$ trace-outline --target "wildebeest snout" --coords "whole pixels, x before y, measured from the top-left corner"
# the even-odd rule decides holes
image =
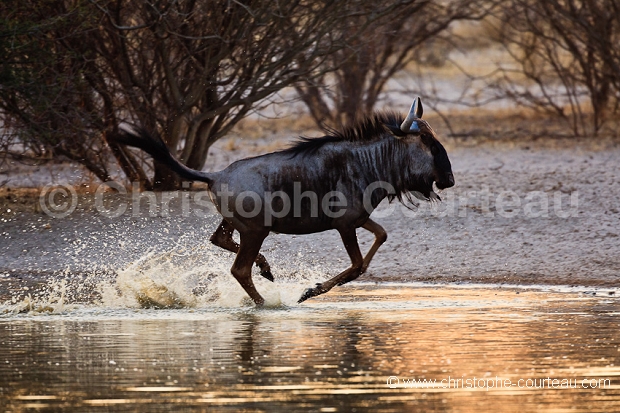
[[[455,183],[454,178],[452,173],[447,173],[449,174],[444,175],[441,180],[437,180],[436,183],[437,188],[442,190],[454,186]]]

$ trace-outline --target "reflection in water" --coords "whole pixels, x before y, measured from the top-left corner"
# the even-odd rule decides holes
[[[620,410],[619,322],[620,304],[615,297],[595,297],[566,292],[557,293],[491,288],[468,288],[359,285],[339,290],[297,306],[270,309],[206,307],[173,310],[137,309],[112,309],[85,306],[59,314],[6,314],[0,317],[0,399],[5,410],[18,412],[33,409],[95,411],[183,411],[187,410],[250,411],[412,411],[418,409],[429,411],[560,411],[564,410],[612,412]],[[465,382],[480,384],[519,379],[548,383],[544,388],[463,388]],[[549,388],[553,379],[577,380],[578,388]],[[460,380],[460,388],[443,388],[440,380]],[[581,388],[582,379],[594,385],[598,388]],[[427,379],[427,386],[405,381]],[[436,380],[438,384],[429,389],[428,380]]]

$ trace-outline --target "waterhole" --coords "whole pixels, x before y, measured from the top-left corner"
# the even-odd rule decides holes
[[[217,292],[194,289],[193,295],[135,277],[132,282],[121,279],[100,287],[97,294],[68,298],[66,283],[54,285],[55,295],[34,286],[18,299],[7,299],[0,308],[0,397],[3,411],[134,411],[138,412],[197,411],[312,411],[335,412],[366,411],[398,412],[407,411],[593,411],[608,412],[620,410],[619,320],[620,304],[612,291],[593,294],[587,291],[502,288],[498,286],[468,287],[415,284],[353,284],[300,304],[294,301],[307,285],[293,282],[272,285],[270,307],[257,309],[239,293],[231,280],[221,281]]]

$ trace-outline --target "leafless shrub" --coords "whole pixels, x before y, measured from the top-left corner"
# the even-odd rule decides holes
[[[413,61],[439,66],[443,64],[450,48],[445,39],[443,43],[435,41],[456,20],[479,19],[485,16],[493,5],[493,1],[463,0],[433,1],[410,1],[403,5],[395,12],[384,15],[371,23],[371,29],[349,39],[346,47],[328,56],[320,67],[331,66],[335,71],[326,71],[321,75],[306,79],[296,85],[296,90],[319,126],[332,126],[353,121],[358,117],[373,110],[380,94],[384,89],[389,79]],[[347,22],[347,25],[334,27],[334,31],[343,32],[364,23],[367,15],[366,11],[371,5],[391,3],[386,1],[358,3],[360,16]]]
[[[102,130],[97,100],[87,79],[88,68],[83,59],[64,51],[62,43],[73,37],[79,36],[83,30],[80,13],[76,10],[69,11],[51,2],[38,2],[4,1],[0,7],[0,55],[0,134],[0,155],[10,155],[21,160],[37,161],[62,157],[81,163],[102,180],[110,180],[106,160],[109,154],[100,136]],[[59,40],[53,42],[48,38],[52,32]]]
[[[567,0],[536,1],[530,0],[511,0],[503,2],[497,15],[495,30],[495,38],[513,58],[514,65],[501,65],[498,78],[490,84],[503,96],[508,97],[518,103],[559,116],[567,121],[575,135],[597,134],[611,115],[619,113],[620,104],[620,30],[620,0],[579,1]]]
[[[224,0],[192,1],[155,0],[136,2],[101,0],[7,0],[1,6],[5,27],[0,34],[4,76],[0,85],[4,150],[17,155],[15,148],[29,149],[36,157],[47,151],[52,157],[62,153],[94,170],[101,179],[108,178],[104,154],[108,137],[124,121],[134,122],[159,133],[183,163],[194,169],[203,169],[210,146],[224,135],[262,100],[302,79],[309,81],[333,69],[324,63],[329,55],[350,45],[376,20],[392,13],[408,1],[377,5],[369,1],[345,2],[332,0],[275,2],[268,0],[229,1]],[[166,189],[177,187],[180,183],[164,166],[156,164],[154,176],[150,179],[144,166],[130,151],[110,143],[109,148],[129,179],[141,181],[145,186]]]

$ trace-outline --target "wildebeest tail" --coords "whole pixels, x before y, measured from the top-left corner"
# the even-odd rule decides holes
[[[157,161],[165,165],[184,179],[195,181],[201,181],[211,185],[212,180],[208,173],[197,171],[187,167],[175,158],[159,135],[157,134],[152,135],[142,128],[132,126],[131,129],[121,127],[119,133],[111,137],[112,141],[117,143],[134,147],[141,149],[149,154]]]

